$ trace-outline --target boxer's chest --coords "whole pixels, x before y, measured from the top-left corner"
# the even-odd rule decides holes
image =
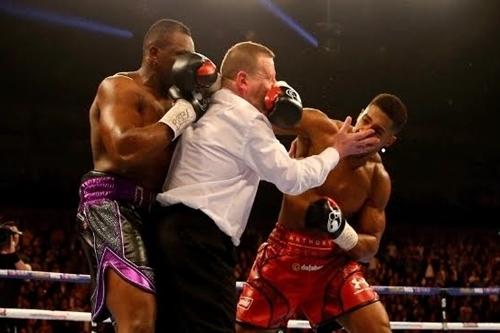
[[[332,172],[331,172],[322,188],[323,194],[333,198],[340,206],[345,216],[349,217],[359,212],[369,197],[371,186],[371,172],[366,168],[360,168],[353,170],[341,162]]]
[[[173,106],[173,101],[170,99],[158,99],[154,97],[150,94],[145,94],[143,97],[143,101],[141,109],[143,120],[145,125],[151,124],[157,122],[163,115],[167,113],[169,109]]]

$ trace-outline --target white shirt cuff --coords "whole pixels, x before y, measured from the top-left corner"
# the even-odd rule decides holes
[[[332,147],[328,147],[322,152],[319,155],[323,157],[327,164],[330,170],[334,169],[337,165],[339,163],[340,157],[339,153],[336,149]]]

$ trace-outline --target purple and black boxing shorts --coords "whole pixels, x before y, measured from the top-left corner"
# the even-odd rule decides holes
[[[105,304],[106,289],[105,278],[105,271],[110,268],[131,284],[147,292],[155,293],[154,276],[144,242],[144,221],[151,208],[155,198],[155,193],[147,190],[129,180],[101,172],[91,171],[83,176],[79,191],[80,201],[77,217],[80,236],[83,240],[85,251],[89,260],[93,291],[91,298],[93,321],[101,321],[111,316]]]

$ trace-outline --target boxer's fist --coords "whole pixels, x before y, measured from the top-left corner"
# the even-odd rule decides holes
[[[180,135],[184,130],[188,126],[195,121],[208,109],[209,99],[208,93],[213,92],[215,85],[219,83],[217,68],[211,60],[204,56],[198,53],[186,53],[177,57],[172,67],[173,84],[169,90],[170,97],[176,101],[174,105],[159,121],[166,124],[173,130],[173,139]]]
[[[328,232],[335,243],[343,249],[347,251],[353,248],[357,244],[358,236],[355,230],[349,225],[344,217],[340,208],[334,200],[325,197],[310,204],[306,212],[305,223],[306,228]]]
[[[208,107],[208,98],[207,93],[213,90],[213,86],[217,84],[219,75],[216,66],[210,59],[199,53],[185,53],[177,57],[172,67],[173,86],[169,90],[169,94],[174,100],[183,99],[191,103],[196,114],[196,120],[205,112]]]
[[[210,59],[203,55],[198,53],[185,53],[177,57],[172,67],[173,84],[178,88],[181,93],[187,93],[210,88],[217,81],[218,77],[217,67],[215,65]]]
[[[267,111],[270,122],[274,125],[284,128],[289,128],[298,124],[302,116],[302,103],[298,93],[284,81],[278,81],[267,93],[265,97],[264,104]]]
[[[305,225],[308,228],[319,230],[331,233],[334,238],[337,236],[337,232],[342,230],[345,224],[345,220],[341,210],[334,200],[327,198],[323,198],[310,204],[306,212]]]
[[[209,104],[209,97],[205,96],[200,92],[196,90],[190,91],[183,91],[174,85],[169,88],[169,95],[172,99],[176,101],[176,103],[183,101],[188,102],[193,110],[194,114],[192,115],[195,121],[201,117],[205,113],[208,108]]]

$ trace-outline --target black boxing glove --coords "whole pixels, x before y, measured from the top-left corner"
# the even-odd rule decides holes
[[[210,59],[203,55],[198,53],[185,53],[177,57],[172,67],[172,71],[173,83],[182,93],[186,93],[210,88],[217,80],[219,75],[216,66]]]
[[[341,248],[346,251],[348,251],[355,247],[358,241],[358,233],[349,225],[344,217],[340,208],[334,200],[325,197],[310,204],[306,212],[305,223],[306,228],[314,229],[328,232],[335,243]]]
[[[272,124],[284,128],[289,128],[298,124],[302,116],[302,103],[298,93],[284,81],[278,81],[266,94],[264,102],[265,107],[268,112],[267,116]]]
[[[207,110],[209,98],[208,93],[213,92],[214,88],[218,83],[219,74],[215,65],[210,59],[198,53],[186,53],[177,57],[172,67],[173,86],[169,90],[170,97],[176,101],[174,105],[159,121],[166,124],[172,129],[174,136],[173,140],[180,135],[186,127],[198,119]]]

